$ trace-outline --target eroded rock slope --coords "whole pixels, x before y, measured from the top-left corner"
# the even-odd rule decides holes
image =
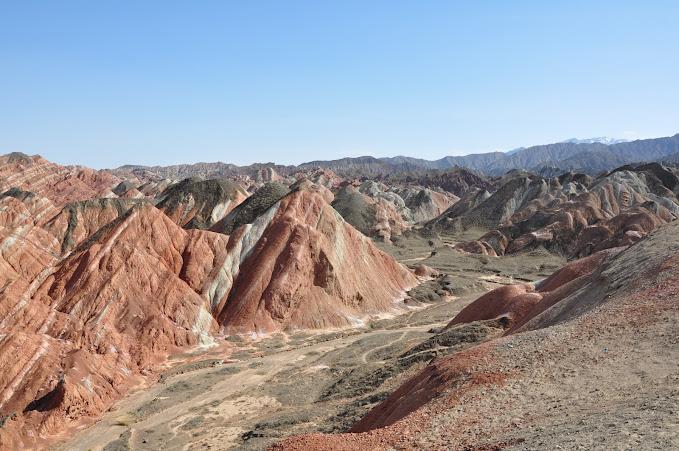
[[[654,229],[679,217],[679,202],[677,198],[679,179],[671,170],[655,163],[637,167],[625,166],[594,180],[584,175],[568,173],[558,177],[548,179],[524,176],[513,179],[479,203],[479,195],[463,200],[427,225],[435,230],[478,227],[492,230],[476,240],[458,245],[459,249],[469,252],[493,255],[502,255],[540,246],[577,258],[589,255],[600,250],[634,243]]]
[[[632,246],[601,251],[567,266],[540,284],[504,287],[485,295],[461,312],[448,326],[449,330],[467,323],[490,318],[507,317],[514,324],[504,336],[457,353],[437,359],[403,385],[346,433],[337,435],[307,434],[282,441],[271,448],[290,450],[321,449],[345,450],[354,449],[552,449],[557,447],[580,448],[675,448],[679,443],[676,433],[677,367],[679,356],[676,340],[679,329],[679,225],[675,223],[660,227]]]
[[[92,420],[135,385],[153,380],[159,364],[169,355],[189,346],[207,345],[229,333],[258,334],[282,330],[351,326],[371,315],[398,310],[406,290],[419,283],[413,274],[381,251],[345,221],[327,202],[329,191],[310,182],[299,183],[292,192],[275,191],[273,204],[266,198],[235,215],[239,225],[226,234],[179,227],[187,220],[208,223],[221,215],[225,202],[204,202],[189,195],[195,201],[177,202],[178,208],[164,213],[150,202],[137,199],[88,199],[97,194],[98,179],[74,182],[77,189],[58,189],[46,184],[36,193],[25,191],[32,165],[45,166],[58,185],[69,174],[38,158],[10,157],[7,164],[27,173],[2,179],[6,191],[0,200],[0,360],[6,369],[0,377],[0,448],[35,447],[45,438]],[[66,193],[70,200],[85,197],[60,208]],[[3,167],[5,175],[14,169]]]

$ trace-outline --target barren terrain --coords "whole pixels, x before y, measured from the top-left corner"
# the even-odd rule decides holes
[[[427,282],[411,292],[411,313],[375,319],[362,327],[312,333],[279,334],[257,340],[233,336],[219,347],[205,348],[171,358],[168,370],[157,384],[148,389],[139,389],[117,404],[97,422],[52,450],[192,449],[261,449],[291,435],[310,432],[338,433],[346,430],[435,357],[457,351],[501,335],[504,327],[495,321],[461,326],[442,338],[436,333],[465,306],[489,289],[518,280],[537,280],[545,277],[564,263],[563,259],[544,253],[497,258],[461,253],[449,247],[455,237],[429,240],[413,235],[399,240],[396,245],[380,245],[381,249],[392,254],[397,260],[415,267],[422,263],[452,275]]]
[[[422,185],[389,186],[369,180],[344,180],[329,170],[314,170],[281,177],[269,168],[229,180],[120,179],[110,173],[64,168],[37,157],[13,154],[1,158],[5,192],[0,197],[2,260],[0,359],[6,367],[0,392],[0,447],[62,450],[249,449],[481,449],[678,448],[677,404],[679,315],[678,228],[679,176],[660,164],[621,168],[596,178],[569,173],[549,179],[513,170],[484,188],[461,185],[457,194]]]
[[[398,356],[429,338],[475,296],[469,295],[389,320],[376,321],[368,327],[316,334],[282,334],[257,341],[238,341],[239,351],[225,353],[215,348],[172,359],[172,369],[166,374],[181,373],[167,377],[150,389],[134,392],[104,415],[100,422],[86,429],[54,450],[87,449],[121,450],[126,449],[261,449],[289,435],[307,432],[343,432],[432,358],[430,349],[419,359],[400,363]],[[499,335],[503,328],[480,326],[470,329],[474,341],[460,343],[455,350]]]

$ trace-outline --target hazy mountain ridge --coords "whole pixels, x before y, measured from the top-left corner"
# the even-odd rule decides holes
[[[669,137],[606,144],[601,142],[574,142],[570,140],[558,143],[534,146],[506,153],[498,152],[460,156],[450,156],[437,160],[431,161],[401,156],[380,159],[384,161],[399,164],[412,163],[428,169],[446,169],[455,165],[482,172],[488,175],[499,175],[513,169],[539,170],[543,166],[556,166],[564,170],[590,168],[586,161],[592,156],[596,163],[592,168],[596,171],[606,170],[628,163],[667,160],[674,161],[677,156],[673,154],[679,151],[679,134]],[[593,138],[585,141],[593,141],[600,138]]]
[[[296,166],[289,166],[272,163],[256,163],[246,166],[240,166],[233,164],[221,162],[200,162],[193,164],[184,164],[165,166],[150,166],[129,164],[121,166],[115,169],[107,170],[112,173],[121,175],[130,174],[137,175],[147,173],[152,173],[163,178],[180,179],[196,176],[206,179],[215,178],[223,178],[244,175],[253,176],[259,172],[266,169],[272,168],[278,173],[282,175],[287,175],[298,170]]]
[[[423,168],[422,164],[418,161],[398,161],[390,162],[370,156],[364,156],[353,158],[349,157],[336,160],[319,160],[301,164],[297,167],[302,170],[306,170],[319,168],[328,169],[336,172],[339,171],[343,173],[339,175],[348,176],[353,175],[353,173],[364,173],[371,174],[407,172]]]
[[[108,171],[122,178],[131,174],[147,178],[151,175],[178,180],[193,176],[212,178],[245,176],[252,177],[264,170],[272,169],[281,176],[289,176],[298,172],[321,168],[332,171],[345,178],[373,177],[377,174],[396,174],[427,170],[445,170],[457,166],[467,168],[488,176],[499,176],[513,169],[540,171],[545,167],[556,168],[563,171],[571,170],[588,173],[592,175],[630,163],[679,161],[679,134],[669,137],[631,141],[608,138],[570,139],[562,142],[515,149],[508,152],[494,152],[456,156],[449,156],[436,160],[428,160],[405,156],[375,158],[371,156],[349,157],[333,160],[316,160],[295,166],[270,163],[256,163],[245,167],[221,162],[188,164],[165,166],[126,165]]]
[[[598,143],[609,145],[627,142],[630,140],[624,139],[613,138],[605,137],[595,137],[593,138],[581,139],[573,138],[562,141],[563,142],[567,142],[579,144]]]

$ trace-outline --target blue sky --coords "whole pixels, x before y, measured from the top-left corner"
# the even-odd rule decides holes
[[[0,1],[0,152],[38,153],[54,162],[102,168],[127,164],[171,164],[203,161],[296,163],[361,155],[390,156],[402,154],[429,159],[597,136],[637,138],[667,136],[679,132],[679,1],[571,1],[567,2],[475,1],[232,1],[49,1]]]

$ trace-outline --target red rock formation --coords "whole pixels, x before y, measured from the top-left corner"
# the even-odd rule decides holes
[[[1,226],[13,228],[28,224],[35,225],[41,225],[50,218],[57,214],[58,210],[50,200],[38,196],[33,193],[15,188],[13,188],[0,195],[0,207],[3,211],[0,215]]]
[[[11,359],[19,346],[25,351],[24,361],[0,380],[0,411],[5,414],[16,411],[25,413],[7,425],[2,437],[7,445],[12,429],[36,436],[53,434],[70,423],[99,413],[124,392],[131,381],[129,376],[138,375],[156,358],[181,346],[194,345],[209,339],[208,334],[217,330],[217,325],[210,315],[208,301],[192,289],[181,277],[200,278],[208,269],[209,255],[224,248],[226,241],[217,234],[184,232],[150,204],[140,204],[105,228],[90,246],[62,261],[52,251],[3,241],[4,280],[0,281],[5,288],[0,299],[1,329],[5,337],[1,343],[0,359]]]
[[[457,202],[460,198],[452,194],[447,194],[434,191],[431,191],[431,195],[433,203],[434,209],[429,213],[430,215],[427,219],[438,216]]]
[[[334,172],[328,169],[319,168],[306,176],[307,178],[314,183],[318,184],[330,189],[337,189],[344,180]]]
[[[81,169],[75,172],[65,167],[49,162],[38,155],[30,156],[18,153],[13,153],[0,157],[0,195],[11,188],[29,191],[40,197],[48,198],[58,210],[73,201],[102,197],[116,197],[111,191],[121,180],[107,173],[101,173],[87,169]]]
[[[424,265],[419,265],[415,270],[415,275],[422,277],[434,277],[439,275],[438,271],[428,266]]]
[[[146,197],[139,191],[135,188],[132,188],[126,192],[121,196],[119,197],[134,199],[138,199]]]
[[[437,192],[429,189],[422,189],[411,187],[406,188],[392,188],[387,191],[379,195],[392,202],[398,207],[401,201],[397,199],[392,199],[393,194],[399,196],[403,201],[405,211],[401,214],[407,221],[418,222],[427,221],[440,215],[454,204],[460,200],[455,194]]]
[[[91,237],[103,227],[122,215],[135,205],[143,201],[123,198],[115,199],[104,198],[75,202],[68,205],[42,227],[51,234],[61,243],[61,254],[73,249]]]
[[[274,168],[270,167],[265,169],[261,169],[255,176],[255,182],[258,184],[262,184],[274,182],[281,182],[286,180],[280,175],[276,172]]]
[[[487,293],[463,309],[444,329],[448,329],[458,324],[469,323],[474,321],[494,319],[502,317],[507,317],[512,325],[518,321],[531,310],[534,305],[542,299],[542,294],[534,292],[535,288],[532,284],[526,283],[521,284],[504,286],[493,290]]]
[[[381,251],[342,219],[340,215],[316,193],[301,189],[285,197],[276,209],[268,213],[271,222],[262,233],[256,230],[262,226],[254,223],[251,230],[239,229],[230,236],[229,244],[253,239],[246,234],[260,233],[260,237],[248,261],[242,264],[230,295],[222,299],[213,311],[228,333],[267,332],[286,329],[346,326],[360,322],[365,313],[388,311],[395,309],[394,300],[403,296],[405,289],[417,284],[412,274]]]
[[[148,181],[136,189],[147,198],[156,198],[160,196],[166,189],[177,182],[173,180],[169,179],[162,179],[158,181]]]
[[[321,184],[312,182],[311,180],[305,179],[301,179],[294,184],[290,188],[294,190],[297,189],[303,189],[309,191],[315,192],[321,195],[328,204],[332,204],[335,198],[334,194],[325,186]]]
[[[397,236],[402,234],[406,231],[410,229],[410,227],[403,219],[393,204],[382,198],[374,199],[375,217],[375,223],[372,228],[372,234],[382,237],[385,242],[390,242],[392,236]]]
[[[508,317],[510,327],[524,322],[548,308],[564,296],[566,292],[574,286],[573,282],[589,274],[620,253],[623,248],[615,248],[601,251],[579,260],[574,261],[553,273],[550,277],[539,283],[536,290],[535,285],[530,283],[502,286],[487,293],[463,309],[444,329],[448,329],[456,325],[483,320],[496,319],[502,317]]]
[[[394,187],[390,188],[383,184],[368,180],[363,183],[359,188],[359,192],[369,197],[380,204],[385,208],[393,210],[402,217],[405,222],[412,223],[424,221],[434,218],[442,213],[458,201],[460,199],[453,194],[437,192],[425,188],[408,186],[404,188]],[[384,201],[385,201],[393,205],[386,205]]]
[[[496,210],[501,207],[515,211],[510,218],[498,225],[496,229],[471,242],[459,244],[458,249],[469,252],[491,255],[501,255],[518,252],[524,249],[540,246],[566,253],[574,257],[582,257],[603,249],[631,244],[659,226],[675,219],[679,214],[679,202],[674,193],[666,186],[675,187],[678,178],[657,163],[634,170],[620,170],[592,182],[586,187],[574,179],[572,174],[549,180],[534,179],[526,189],[525,183],[518,189],[508,184],[486,201],[460,217],[459,222],[470,221],[476,210]],[[521,194],[523,203],[517,203],[515,195],[510,195],[515,191]],[[663,182],[656,177],[656,172],[663,177]],[[493,208],[483,207],[492,201]]]
[[[676,390],[666,375],[671,370],[664,359],[676,359],[676,325],[679,318],[679,225],[669,224],[652,232],[644,239],[626,249],[608,249],[566,266],[540,285],[545,295],[522,320],[503,337],[436,360],[410,379],[344,434],[307,434],[287,439],[272,446],[271,450],[350,449],[415,449],[421,447],[436,449],[501,449],[513,443],[531,449],[540,447],[544,432],[564,421],[570,424],[585,424],[604,399],[589,395],[611,385],[608,395],[613,398],[604,409],[615,408],[636,413],[641,402],[647,402],[643,394],[630,401],[619,393],[621,379],[645,373],[643,366],[660,361],[654,368],[665,368],[655,380],[664,384],[656,399],[666,399],[665,409],[671,409]],[[571,386],[582,402],[561,403],[548,395],[541,396],[541,389],[554,390],[560,383],[565,385],[558,395],[568,397]],[[608,428],[627,421],[625,415],[611,416],[604,411],[595,418],[606,418]],[[596,376],[584,380],[597,385],[580,385],[572,380],[582,373],[596,372]],[[505,288],[505,301],[522,295],[522,287]],[[625,385],[626,394],[639,390],[641,385],[635,379]],[[655,433],[662,440],[671,430],[663,429]],[[525,443],[504,440],[526,436]],[[517,412],[530,415],[522,420],[517,418]],[[500,292],[495,292],[495,301],[501,300]]]
[[[621,252],[623,248],[613,248],[601,251],[584,258],[573,261],[556,271],[549,277],[539,284],[538,291],[544,293],[549,293],[572,281],[592,272]]]
[[[302,184],[253,220],[227,235],[199,230],[185,230],[148,202],[129,199],[98,199],[71,203],[48,220],[35,221],[35,216],[58,211],[48,200],[16,189],[0,199],[0,319],[0,362],[7,368],[0,376],[0,420],[15,412],[6,422],[0,436],[0,448],[31,447],[38,439],[93,418],[154,370],[156,362],[183,347],[210,343],[218,332],[262,333],[280,330],[355,325],[371,314],[395,310],[405,291],[418,282],[412,273],[373,246],[371,242],[345,222],[324,198],[325,188]],[[41,193],[56,193],[54,188],[44,186]]]

